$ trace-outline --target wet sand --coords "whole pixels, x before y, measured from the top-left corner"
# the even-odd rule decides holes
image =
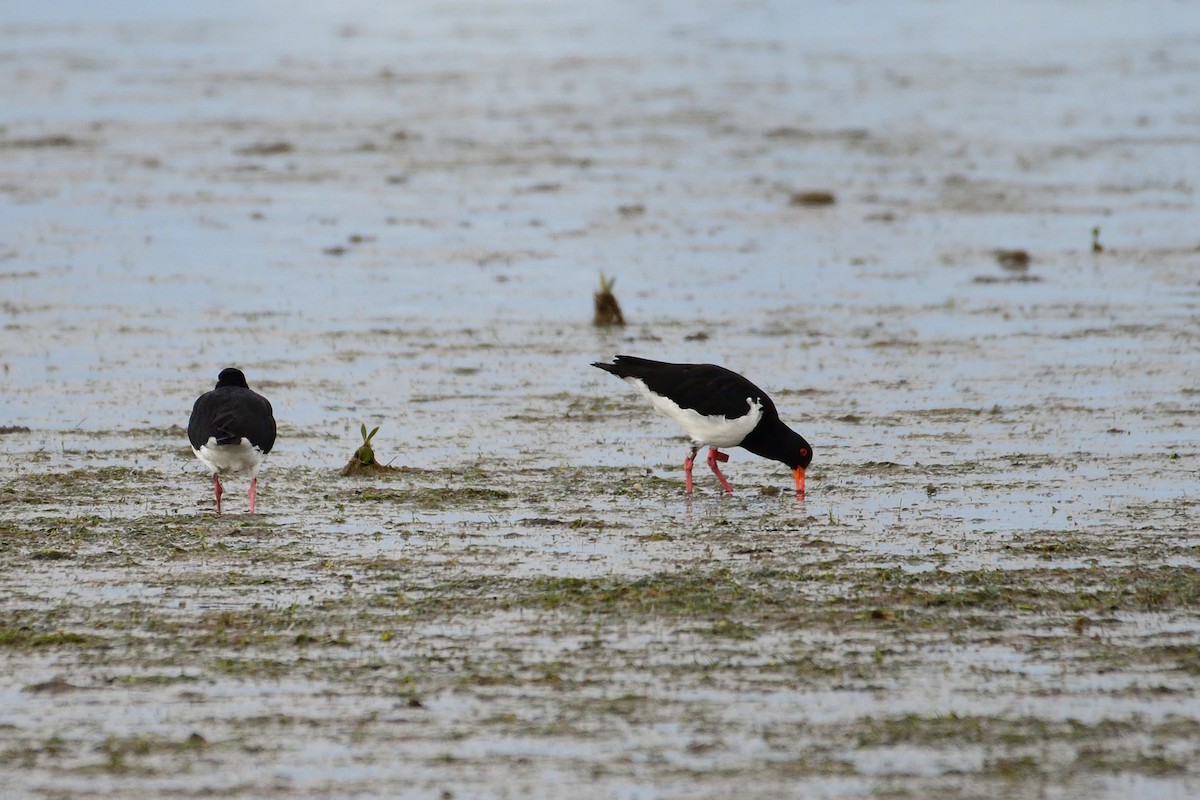
[[[780,3],[613,3],[601,9],[519,1],[298,10],[271,2],[220,3],[205,11],[18,3],[0,26],[0,194],[0,430],[0,511],[0,764],[13,797],[983,797],[1194,797],[1200,790],[1200,574],[1197,570],[1200,256],[1196,198],[1200,15],[1179,3],[1131,19],[1124,3],[1015,3],[1002,19],[986,5],[839,3],[821,11]],[[761,384],[816,450],[804,503],[788,496],[789,472],[735,449],[724,470],[738,492],[725,498],[705,473],[691,502],[682,496],[685,441],[627,387],[587,365],[618,352],[726,364]],[[259,515],[245,515],[244,483],[231,482],[221,518],[183,432],[191,402],[233,363],[274,403],[281,437],[260,478]],[[615,277],[626,328],[592,328],[592,299],[602,273]],[[363,425],[382,428],[371,444],[392,474],[341,477]]]

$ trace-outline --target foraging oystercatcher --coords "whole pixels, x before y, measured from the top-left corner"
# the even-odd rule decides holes
[[[805,472],[812,459],[812,449],[808,442],[779,419],[775,405],[767,394],[741,375],[714,364],[676,364],[617,354],[612,364],[595,361],[592,365],[622,378],[642,392],[655,408],[680,424],[692,438],[693,446],[684,461],[686,493],[692,494],[692,470],[695,457],[701,446],[709,446],[707,462],[726,493],[734,491],[716,465],[729,459],[718,448],[739,446],[757,455],[782,462],[793,470],[797,497],[804,498]]]
[[[276,426],[270,401],[248,388],[244,374],[236,368],[226,368],[221,371],[214,389],[201,395],[194,404],[188,427],[188,436],[195,456],[212,471],[217,513],[220,514],[223,489],[219,478],[222,473],[248,473],[251,479],[248,492],[250,513],[254,513],[256,502],[256,475],[266,454],[271,450],[276,438]]]

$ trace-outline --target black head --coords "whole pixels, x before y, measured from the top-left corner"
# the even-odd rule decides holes
[[[788,461],[786,462],[789,467],[793,469],[799,468],[806,469],[811,462],[813,454],[812,449],[808,442],[801,436],[797,435],[798,442],[792,443],[793,450]]]
[[[792,469],[795,481],[797,496],[802,499],[805,491],[805,479],[806,471],[812,459],[812,448],[805,439],[797,434],[795,438],[799,441],[793,443],[793,455],[788,464]]]
[[[783,463],[791,469],[794,476],[797,494],[803,497],[805,482],[805,474],[813,455],[811,445],[800,435],[776,419],[773,424],[768,426],[761,425],[742,441],[740,446],[757,455]]]
[[[229,386],[247,388],[249,388],[244,375],[240,370],[230,367],[222,370],[219,374],[216,388]]]

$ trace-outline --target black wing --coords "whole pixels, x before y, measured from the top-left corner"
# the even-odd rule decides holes
[[[692,409],[703,415],[716,415],[732,418],[744,416],[749,409],[748,399],[755,399],[763,405],[764,419],[778,417],[773,402],[764,392],[744,377],[723,367],[711,364],[680,364],[656,361],[631,356],[617,355],[611,365],[598,362],[592,364],[622,378],[640,378],[652,392],[670,399],[682,408]]]
[[[214,438],[218,444],[230,444],[244,438],[262,450],[264,454],[270,451],[276,439],[276,426],[271,405],[267,399],[247,388],[226,386],[203,394],[194,404],[188,427],[189,441],[195,449],[207,443],[210,438]]]

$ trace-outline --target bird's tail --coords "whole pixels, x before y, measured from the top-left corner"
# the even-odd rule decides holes
[[[592,366],[599,368],[622,378],[633,377],[642,377],[646,373],[662,366],[663,362],[626,355],[618,355],[613,358],[613,363],[593,362]]]

